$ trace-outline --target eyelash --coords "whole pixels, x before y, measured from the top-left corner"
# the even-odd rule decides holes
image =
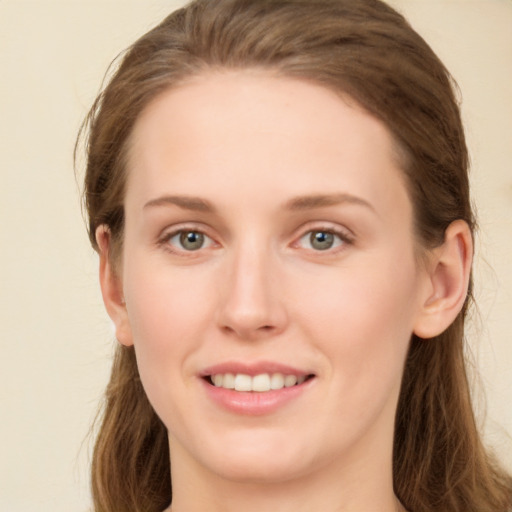
[[[158,245],[163,246],[165,250],[177,255],[191,257],[203,249],[210,247],[216,244],[212,237],[208,236],[203,229],[191,227],[183,227],[164,234],[162,238],[158,240]],[[207,241],[208,247],[202,246],[194,250],[190,250],[183,247],[179,248],[177,245],[179,241],[175,244],[170,243],[174,238],[182,236],[186,234],[196,234],[202,236]]]
[[[335,254],[340,251],[345,249],[347,245],[352,245],[354,242],[354,235],[347,230],[337,229],[330,227],[317,227],[310,229],[300,236],[296,242],[294,242],[293,246],[298,246],[305,240],[309,240],[310,244],[313,242],[312,238],[314,234],[331,235],[337,240],[332,241],[334,245],[324,249],[306,248],[309,251],[316,253]]]
[[[213,238],[206,234],[204,230],[200,228],[188,227],[183,227],[164,234],[158,241],[158,245],[164,247],[164,249],[176,255],[187,257],[194,257],[199,255],[202,250],[211,248],[218,244]],[[310,247],[305,249],[314,253],[334,254],[353,244],[355,237],[350,231],[328,227],[320,227],[322,226],[309,229],[299,236],[291,245],[291,247],[300,247],[302,242],[308,238],[311,242],[313,234],[320,234],[331,235],[336,239],[333,243],[336,245],[322,249],[317,249]],[[174,238],[181,237],[186,234],[195,234],[203,237],[207,245],[202,245],[196,249],[187,249],[183,247],[177,247],[177,244],[181,244],[181,240],[171,243]]]

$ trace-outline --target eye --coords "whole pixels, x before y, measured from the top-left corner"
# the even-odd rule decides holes
[[[302,236],[299,241],[300,246],[317,251],[326,251],[340,246],[349,242],[348,237],[329,230],[312,230]]]
[[[196,251],[203,248],[210,247],[214,243],[212,239],[199,231],[191,230],[181,230],[172,234],[167,237],[167,243],[180,250],[189,251]]]

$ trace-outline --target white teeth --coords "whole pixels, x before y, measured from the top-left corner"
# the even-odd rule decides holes
[[[222,386],[227,389],[234,389],[235,387],[235,375],[231,374],[232,373],[228,373],[223,375],[223,382]]]
[[[238,374],[235,376],[234,383],[234,389],[237,391],[252,391],[252,378],[248,375],[242,374]]]
[[[253,377],[245,374],[235,374],[228,373],[224,374],[216,374],[211,376],[212,383],[217,387],[221,387],[227,389],[233,389],[237,391],[254,392],[266,392],[272,390],[278,390],[283,388],[302,384],[306,379],[305,375],[298,376],[294,375],[285,375],[281,373],[267,374],[259,374]]]
[[[276,390],[280,389],[284,387],[284,378],[283,374],[279,373],[275,373],[277,374],[273,374],[270,380],[270,386],[272,390]]]
[[[262,392],[269,391],[270,389],[270,376],[267,374],[261,374],[254,377],[253,376],[252,383],[252,391]]]
[[[297,385],[297,377],[293,375],[287,375],[284,379],[284,386],[286,387],[290,387],[295,385],[296,383]]]

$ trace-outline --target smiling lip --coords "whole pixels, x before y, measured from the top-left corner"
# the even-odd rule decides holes
[[[311,385],[315,377],[312,373],[285,365],[271,362],[264,362],[253,364],[228,363],[211,366],[200,373],[200,377],[207,396],[216,404],[224,409],[237,414],[251,415],[256,416],[270,414],[302,395]],[[297,384],[291,384],[287,380],[287,386],[276,386],[280,389],[273,389],[262,391],[252,391],[229,389],[218,385],[214,385],[212,381],[213,377],[227,374],[244,377],[245,382],[257,376],[267,375],[271,376],[280,375],[284,377],[293,376],[297,378]]]

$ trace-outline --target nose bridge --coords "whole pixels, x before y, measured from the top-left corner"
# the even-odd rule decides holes
[[[220,311],[220,324],[222,328],[236,333],[243,338],[250,339],[261,336],[265,333],[275,333],[282,330],[286,321],[284,307],[280,300],[280,294],[278,288],[278,262],[268,245],[258,242],[255,236],[234,247],[229,262],[228,274],[223,284],[223,290]]]

